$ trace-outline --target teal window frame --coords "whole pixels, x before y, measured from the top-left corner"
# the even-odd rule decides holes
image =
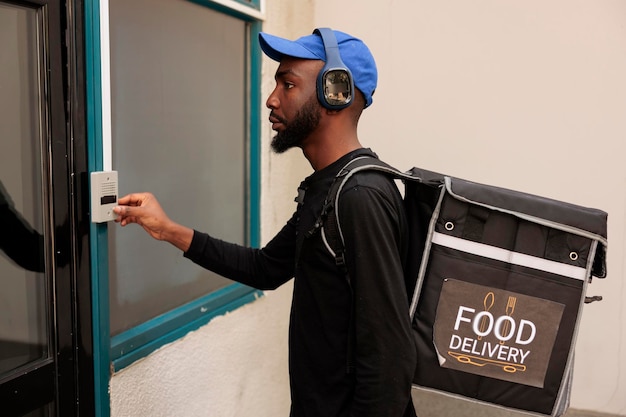
[[[97,417],[110,417],[110,404],[109,385],[112,371],[118,371],[165,345],[206,324],[213,318],[225,314],[262,296],[262,292],[241,284],[235,283],[192,301],[113,337],[110,335],[109,312],[108,247],[108,224],[91,224],[90,233],[92,302],[95,408]],[[260,165],[261,53],[257,40],[262,21],[261,0],[233,0],[223,1],[201,0],[187,0],[245,21],[249,26],[249,47],[247,56],[249,101],[248,114],[248,168],[249,188],[247,225],[249,244],[258,247],[260,240]],[[103,116],[102,95],[100,2],[105,0],[85,0],[85,51],[88,172],[104,170]]]

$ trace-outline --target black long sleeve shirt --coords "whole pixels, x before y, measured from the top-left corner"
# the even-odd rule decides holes
[[[411,330],[403,272],[408,236],[402,199],[393,181],[379,172],[363,172],[351,177],[340,198],[339,215],[345,242],[346,261],[351,281],[350,285],[325,246],[320,232],[314,228],[330,185],[338,171],[351,159],[363,155],[374,156],[370,150],[360,149],[349,154],[322,170],[316,172],[304,180],[299,188],[305,192],[303,202],[279,233],[263,249],[254,249],[224,242],[196,231],[190,248],[184,255],[202,266],[227,277],[258,289],[274,289],[295,276],[290,322],[290,369],[292,404],[291,417],[341,417],[356,416],[397,417],[414,414],[410,398],[411,384],[416,362],[416,352]],[[348,355],[354,355],[354,372],[347,372]],[[353,348],[348,347],[350,337],[354,339]],[[349,322],[353,313],[354,323]]]

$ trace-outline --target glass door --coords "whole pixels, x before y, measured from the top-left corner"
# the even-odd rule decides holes
[[[81,380],[88,383],[93,377],[93,371],[79,375],[78,363],[91,368],[91,362],[85,363],[83,351],[92,345],[80,324],[86,320],[81,315],[82,291],[77,284],[84,267],[77,265],[83,260],[77,253],[88,252],[88,248],[81,248],[77,202],[83,192],[77,188],[73,194],[76,155],[67,135],[79,103],[73,98],[76,80],[72,73],[76,60],[73,39],[67,18],[70,7],[53,0],[30,2],[0,2],[0,416],[77,416]]]
[[[48,122],[45,107],[45,91],[41,82],[44,56],[41,46],[43,9],[0,3],[0,65],[3,69],[0,76],[0,151],[0,380],[3,390],[13,389],[14,394],[9,397],[11,412],[16,415],[33,408],[39,410],[28,415],[51,416],[51,406],[54,400],[54,365],[50,323],[52,319],[50,296],[53,279],[50,245],[45,244],[51,240],[51,225],[47,214],[50,210],[45,184],[48,180],[44,175],[47,165],[45,149]],[[34,391],[43,394],[33,397]]]

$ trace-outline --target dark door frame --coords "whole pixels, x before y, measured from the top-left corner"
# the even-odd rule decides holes
[[[19,374],[0,380],[0,402],[3,416],[19,416],[55,401],[55,416],[95,416],[90,259],[90,243],[89,200],[87,176],[87,157],[85,79],[84,0],[31,0],[27,1],[4,1],[22,6],[40,9],[47,28],[43,41],[47,46],[44,70],[47,74],[47,98],[49,137],[44,151],[48,160],[48,183],[44,184],[50,191],[52,242],[48,242],[51,247],[53,273],[50,278],[51,358],[37,363]]]

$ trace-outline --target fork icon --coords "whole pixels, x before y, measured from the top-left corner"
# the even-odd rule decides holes
[[[513,315],[515,308],[517,299],[518,298],[513,296],[509,296],[507,302],[507,304],[505,310],[507,316],[511,317]],[[502,331],[501,333],[504,338],[507,335],[509,331],[510,325],[509,321],[504,321],[503,325],[502,326]],[[500,345],[504,344],[504,340],[500,340]]]

